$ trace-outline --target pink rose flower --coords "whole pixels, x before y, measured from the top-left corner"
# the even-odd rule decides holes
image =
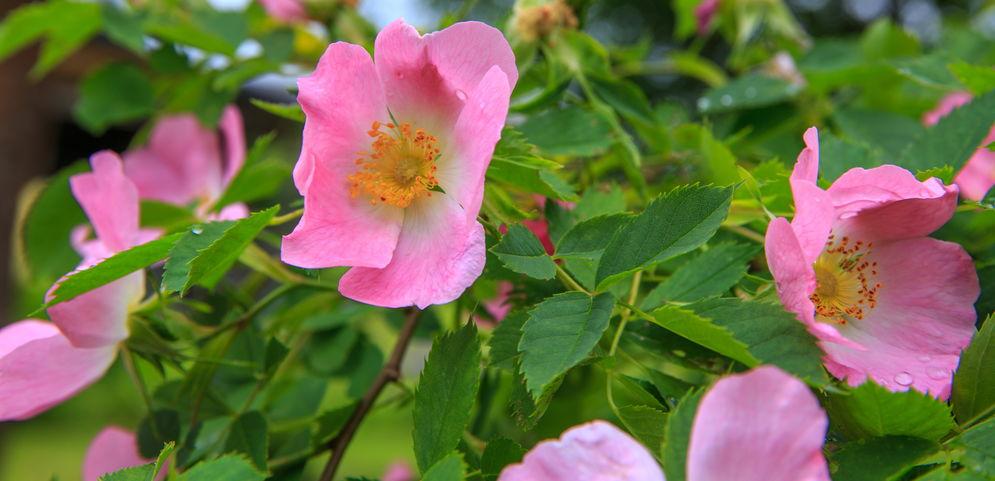
[[[697,34],[700,36],[704,36],[708,34],[715,13],[719,6],[719,0],[703,0],[694,8],[694,13],[697,25]]]
[[[829,421],[816,398],[803,383],[775,367],[763,366],[744,374],[728,376],[718,381],[701,400],[693,423],[688,448],[687,481],[829,481],[828,466],[821,451]],[[522,462],[505,468],[499,476],[498,481],[664,481],[664,474],[648,450],[616,427],[604,421],[595,421],[566,430],[561,439],[541,442],[526,454]]]
[[[67,399],[101,377],[116,357],[117,344],[128,337],[127,320],[129,307],[137,303],[144,293],[144,277],[142,272],[137,272],[47,309],[53,323],[29,319],[9,325],[0,330],[0,421],[27,419]],[[138,194],[134,184],[125,176],[120,159],[112,152],[104,151],[91,156],[92,172],[75,175],[69,179],[73,193],[90,220],[96,233],[96,239],[86,240],[88,228],[77,229],[73,235],[74,245],[84,258],[78,269],[84,269],[115,253],[155,238],[159,232],[139,230]]]
[[[958,196],[957,186],[945,186],[935,178],[920,183],[910,172],[890,164],[868,170],[856,167],[845,173],[825,191],[816,184],[818,169],[818,133],[813,127],[804,134],[806,148],[800,153],[790,180],[797,213],[791,222],[779,217],[770,223],[766,235],[766,255],[782,303],[808,327],[825,351],[824,364],[833,375],[856,387],[870,377],[893,392],[911,388],[947,399],[961,350],[971,341],[976,317],[973,304],[979,294],[979,281],[970,257],[960,245],[926,237],[952,217]]]
[[[83,467],[83,481],[98,481],[99,477],[122,469],[139,466],[154,462],[156,460],[143,458],[139,452],[136,436],[131,432],[114,426],[103,429],[92,441],[86,452]],[[164,479],[167,471],[163,468],[155,479],[159,480]]]
[[[283,238],[282,257],[285,262],[305,268],[352,267],[338,282],[341,294],[354,300],[384,307],[419,306],[447,303],[457,298],[481,274],[485,259],[484,232],[476,218],[482,202],[484,175],[507,114],[510,93],[518,77],[511,48],[498,30],[478,22],[463,22],[424,37],[400,19],[386,27],[375,40],[375,64],[363,47],[340,42],[329,45],[312,75],[300,79],[298,100],[306,115],[301,156],[294,170],[294,183],[305,199],[304,215],[294,231]]]
[[[971,200],[980,201],[984,196],[995,184],[995,153],[987,149],[987,145],[995,141],[995,125],[981,145],[957,174],[954,179],[964,197]],[[923,117],[923,123],[928,126],[932,126],[955,109],[971,101],[972,97],[968,92],[955,92],[944,97],[934,110],[927,112]]]
[[[137,187],[141,199],[148,199],[180,206],[195,205],[198,215],[208,220],[231,220],[248,216],[248,209],[243,203],[228,205],[217,214],[207,214],[244,165],[246,153],[245,137],[242,117],[236,106],[227,106],[223,112],[219,125],[220,133],[204,128],[193,114],[184,114],[165,117],[158,121],[151,133],[148,145],[138,149],[124,153],[125,172]]]
[[[290,23],[296,23],[305,22],[309,20],[308,14],[306,8],[301,0],[259,0],[266,11],[269,15],[283,22]]]

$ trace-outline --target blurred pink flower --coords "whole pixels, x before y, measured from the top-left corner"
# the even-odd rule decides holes
[[[259,0],[268,14],[273,17],[283,22],[292,23],[301,22],[305,22],[309,19],[308,14],[302,0]]]
[[[869,170],[854,168],[845,173],[826,191],[817,186],[819,156],[817,130],[811,127],[804,135],[806,147],[800,154],[790,179],[797,213],[791,222],[779,217],[770,223],[766,235],[766,255],[781,300],[816,336],[826,354],[824,361],[830,373],[854,386],[863,383],[869,376],[890,390],[900,391],[912,388],[942,398],[948,397],[961,350],[968,344],[974,332],[976,314],[973,305],[979,294],[979,281],[970,257],[960,245],[926,237],[952,217],[958,196],[957,186],[945,186],[935,178],[920,183],[910,172],[890,164]]]
[[[762,366],[745,373],[722,378],[703,396],[694,420],[688,448],[687,481],[830,481],[828,466],[822,450],[829,421],[817,399],[803,383],[773,366]]]
[[[399,461],[391,464],[382,477],[382,481],[414,481],[417,479],[416,474],[408,464],[402,461]]]
[[[12,324],[0,330],[0,420],[17,420],[29,418],[65,400],[100,378],[116,357],[117,344],[128,337],[127,320],[129,307],[138,302],[144,293],[144,278],[142,272],[136,272],[48,309],[52,323],[29,319]],[[121,161],[117,155],[106,150],[91,156],[92,172],[75,175],[69,179],[73,193],[90,220],[97,238],[87,241],[88,229],[79,227],[73,234],[74,245],[84,258],[78,270],[92,266],[104,258],[156,237],[159,232],[139,230],[138,196],[135,186],[124,174]]]
[[[123,469],[142,465],[154,462],[156,460],[143,458],[139,452],[136,436],[131,432],[118,427],[111,426],[104,429],[92,440],[86,452],[83,467],[83,481],[98,481],[99,477]],[[160,480],[165,478],[167,472],[164,467],[155,479]]]
[[[574,427],[564,432],[560,439],[540,442],[527,453],[521,463],[507,466],[498,477],[498,481],[664,481],[664,474],[649,451],[635,440],[610,423],[598,420]]]
[[[186,114],[164,117],[153,127],[148,144],[141,148],[124,153],[125,172],[137,187],[140,198],[182,206],[194,205],[199,216],[209,220],[230,220],[248,216],[248,209],[244,204],[238,203],[227,206],[217,214],[208,214],[229,184],[244,165],[246,153],[245,137],[242,117],[237,107],[230,105],[223,111],[219,125],[220,133],[205,128],[193,114]]]
[[[339,280],[340,293],[353,300],[385,307],[419,306],[447,303],[457,298],[480,274],[486,261],[483,229],[476,219],[482,202],[484,175],[507,114],[510,93],[518,77],[512,52],[500,31],[478,22],[462,22],[423,37],[400,19],[386,27],[375,40],[375,64],[363,47],[340,42],[329,45],[312,75],[300,79],[298,100],[306,115],[301,156],[294,170],[294,182],[305,199],[305,213],[294,231],[283,239],[282,260],[304,268],[353,267]]]
[[[987,149],[987,145],[995,141],[995,125],[980,146],[957,174],[954,179],[964,197],[971,200],[980,201],[984,196],[995,184],[995,153]],[[942,99],[935,109],[924,114],[923,123],[928,126],[932,126],[955,109],[971,101],[972,97],[968,92],[956,92],[948,95]]]
[[[719,0],[702,0],[696,7],[694,10],[697,26],[697,35],[702,36],[708,35],[715,13],[719,6]]]

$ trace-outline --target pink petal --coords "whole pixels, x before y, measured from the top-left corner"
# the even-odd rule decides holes
[[[259,0],[269,15],[286,23],[303,22],[308,20],[307,12],[301,0]]]
[[[929,238],[917,238],[876,245],[868,258],[877,262],[877,280],[880,284],[877,307],[869,310],[864,319],[852,321],[839,330],[848,338],[866,346],[867,350],[857,351],[830,343],[822,343],[827,355],[827,367],[834,375],[856,386],[870,376],[880,384],[892,390],[916,389],[944,399],[949,396],[953,372],[956,368],[961,350],[966,347],[975,331],[976,314],[973,305],[980,292],[977,275],[970,257],[960,245]]]
[[[509,301],[510,294],[513,292],[514,286],[511,282],[501,281],[497,285],[497,291],[495,295],[492,299],[482,302],[482,307],[491,317],[491,319],[475,315],[474,320],[478,326],[482,326],[493,327],[495,323],[502,321],[510,311],[512,307]]]
[[[375,42],[375,61],[391,112],[398,121],[410,123],[442,139],[447,138],[470,92],[474,91],[492,66],[497,66],[505,73],[510,91],[517,81],[517,71],[512,50],[499,30],[479,22],[459,22],[441,31],[421,37],[415,29],[401,20],[396,20],[379,33]]]
[[[281,253],[283,261],[300,267],[317,268],[344,266],[384,267],[391,261],[404,215],[403,210],[384,204],[372,206],[366,198],[351,196],[347,178],[355,169],[355,162],[361,152],[369,149],[372,140],[367,133],[374,121],[385,120],[387,115],[378,79],[369,55],[359,46],[339,42],[329,46],[312,75],[299,80],[300,91],[298,99],[306,115],[301,156],[294,171],[295,184],[305,197],[305,212],[300,222],[292,233],[284,237]]]
[[[112,346],[128,337],[127,319],[130,308],[140,301],[144,293],[144,272],[139,271],[88,292],[68,301],[57,304],[48,308],[48,315],[75,347],[86,348]]]
[[[28,419],[69,398],[102,376],[115,358],[116,349],[112,347],[91,349],[73,347],[54,325],[32,320],[15,323],[0,330],[0,421]]]
[[[500,138],[507,114],[510,95],[510,90],[507,77],[498,66],[492,66],[476,87],[466,96],[466,103],[455,124],[450,151],[439,159],[437,175],[441,186],[446,193],[452,195],[464,208],[468,219],[475,219],[479,212],[483,196],[485,174],[496,144]]]
[[[965,198],[979,202],[984,196],[995,184],[995,153],[987,149],[988,144],[995,141],[995,128],[980,148],[974,153],[954,179],[962,194]]]
[[[796,212],[791,224],[806,261],[810,264],[816,260],[824,247],[834,220],[832,203],[829,195],[817,185],[819,158],[818,132],[814,127],[807,130],[804,135],[806,147],[799,155],[790,180]]]
[[[871,170],[853,169],[840,178],[860,176],[866,184],[860,187],[842,188],[834,193],[830,187],[834,202],[841,197],[836,194],[842,191],[847,202],[843,207],[837,202],[837,213],[843,211],[834,230],[839,235],[846,235],[869,242],[875,242],[919,237],[927,235],[939,228],[952,217],[957,204],[958,188],[954,186],[944,186],[936,179],[918,183],[918,190],[911,190],[908,182],[903,188],[894,178],[912,174],[893,166],[883,166]],[[880,187],[889,186],[887,190]]]
[[[688,450],[687,481],[830,481],[828,467],[822,452],[828,421],[816,398],[803,383],[772,366],[763,366],[744,374],[728,376],[717,382],[701,400],[693,425]]]
[[[498,477],[499,481],[665,481],[663,473],[651,454],[642,445],[614,426],[604,421],[595,421],[568,429],[559,440],[542,441],[526,454],[522,462],[505,468]]]
[[[382,481],[416,481],[416,474],[406,462],[395,462],[389,466],[387,470],[382,477]]]
[[[702,0],[693,11],[696,19],[697,31],[698,36],[705,36],[708,32],[715,13],[719,5],[719,0]]]
[[[185,205],[218,199],[223,189],[223,166],[218,135],[202,126],[192,113],[165,117],[159,120],[153,129],[147,146],[124,154],[126,174],[136,185],[141,198],[179,205]]]
[[[922,120],[925,125],[930,126],[935,125],[941,118],[946,116],[955,109],[970,102],[972,98],[971,94],[967,92],[954,92],[944,97],[934,110],[928,112],[924,115]]]
[[[136,244],[138,239],[139,211],[138,196],[135,186],[124,174],[120,158],[112,151],[102,151],[91,156],[92,172],[74,175],[70,179],[70,185],[74,196],[86,213],[100,240],[110,251],[115,252],[129,248]]]
[[[132,432],[116,427],[107,427],[100,432],[91,442],[86,452],[83,467],[83,481],[98,481],[99,477],[126,468],[138,466],[154,462],[154,460],[143,458],[139,452],[136,436]],[[163,479],[166,473],[161,471],[156,479]]]
[[[405,216],[397,247],[389,264],[382,269],[357,267],[350,270],[340,279],[339,290],[342,295],[357,301],[384,307],[401,307],[414,305],[422,309],[429,305],[447,303],[459,297],[481,274],[485,263],[485,245],[483,227],[474,219],[469,219],[461,206],[450,196],[443,194],[420,199],[405,210]]]
[[[818,180],[819,160],[819,149],[818,130],[814,127],[810,127],[803,135],[805,147],[798,156],[790,178],[793,181],[803,181],[815,184]]]
[[[224,142],[225,164],[223,168],[223,177],[222,190],[228,186],[231,181],[243,167],[246,155],[246,144],[243,119],[237,107],[229,104],[224,110],[219,125],[220,131]]]

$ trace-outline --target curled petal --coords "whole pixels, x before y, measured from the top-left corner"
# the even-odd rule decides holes
[[[725,377],[716,383],[701,400],[693,424],[688,450],[687,481],[830,481],[828,467],[822,452],[828,421],[816,398],[803,383],[775,367],[763,366],[744,374]]]
[[[589,423],[574,427],[563,433],[560,439],[541,442],[528,452],[521,463],[506,467],[498,477],[498,481],[665,481],[663,473],[648,450],[616,427],[604,421],[594,421]]]

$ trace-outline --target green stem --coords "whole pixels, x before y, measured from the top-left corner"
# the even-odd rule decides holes
[[[271,226],[275,226],[280,225],[293,220],[299,217],[303,214],[304,208],[300,208],[283,215],[277,216],[271,219],[268,225]]]
[[[558,264],[554,264],[555,266],[557,278],[569,289],[584,292],[585,294],[592,295],[591,293],[582,286],[567,272]]]

